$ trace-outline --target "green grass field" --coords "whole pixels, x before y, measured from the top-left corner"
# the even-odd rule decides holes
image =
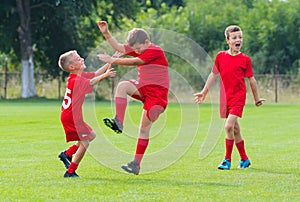
[[[124,173],[119,166],[130,161],[134,153],[141,108],[141,104],[130,104],[126,118],[126,123],[123,135],[115,135],[103,126],[101,119],[106,116],[113,114],[110,103],[96,103],[95,107],[85,108],[94,128],[98,135],[80,165],[77,172],[81,177],[77,179],[66,179],[62,177],[65,171],[64,167],[57,157],[58,153],[68,147],[70,143],[65,143],[65,137],[59,118],[61,102],[41,100],[37,101],[0,101],[0,127],[1,131],[0,148],[0,201],[175,201],[300,201],[300,105],[267,104],[259,108],[247,105],[244,112],[244,116],[240,121],[242,133],[245,139],[246,149],[252,163],[250,168],[242,170],[237,168],[239,157],[235,148],[233,152],[231,171],[221,171],[216,168],[224,157],[224,131],[214,137],[213,141],[216,145],[205,158],[200,158],[200,150],[210,127],[212,107],[207,104],[199,106],[194,104],[186,104],[182,105],[170,104],[166,112],[153,127],[153,135],[142,164],[141,174],[137,176]],[[119,152],[125,155],[118,156]],[[183,150],[182,154],[176,153]]]

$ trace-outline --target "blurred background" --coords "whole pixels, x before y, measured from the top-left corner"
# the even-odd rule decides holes
[[[62,99],[65,88],[65,81],[67,74],[62,72],[57,65],[59,55],[71,49],[76,49],[82,57],[87,58],[97,47],[106,42],[97,26],[96,22],[103,19],[108,22],[110,31],[114,36],[120,34],[119,41],[124,42],[128,31],[135,27],[147,29],[158,29],[171,30],[195,42],[207,53],[209,69],[213,66],[213,61],[217,52],[228,48],[224,36],[224,31],[227,26],[233,24],[239,25],[243,31],[243,52],[251,57],[254,71],[259,87],[260,96],[266,98],[269,103],[300,103],[300,0],[232,0],[228,1],[214,0],[117,0],[0,0],[0,99],[33,98]],[[195,71],[195,66],[177,54],[166,52],[170,67],[184,78],[194,91],[199,91],[203,86],[207,76]],[[128,68],[115,67],[118,72],[117,78],[104,80],[95,90],[96,100],[110,100],[113,96],[114,88],[119,79],[128,72]],[[192,58],[198,58],[200,53],[196,51],[191,51]],[[158,45],[163,46],[167,42],[169,46],[172,42],[161,41]],[[180,86],[180,81],[172,84]],[[248,97],[252,100],[252,96]]]

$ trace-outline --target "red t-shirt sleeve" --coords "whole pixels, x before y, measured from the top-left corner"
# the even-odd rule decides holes
[[[248,78],[254,76],[252,67],[252,63],[250,57],[247,57],[246,66],[247,67],[245,73],[245,77]]]
[[[82,72],[81,76],[87,79],[93,79],[91,78],[95,77],[95,72]]]
[[[218,74],[220,72],[219,67],[219,62],[220,54],[219,52],[216,56],[214,63],[214,65],[212,69],[212,71],[214,74]]]
[[[142,60],[147,64],[151,63],[151,61],[153,61],[160,57],[164,53],[160,50],[155,48],[151,48],[151,47],[149,48],[142,54],[138,56],[141,60]],[[157,64],[160,65],[162,64]]]
[[[152,61],[160,57],[163,55],[163,51],[154,46],[151,46],[145,50],[142,54],[136,54],[130,46],[126,44],[125,46],[124,44],[125,50],[125,54],[129,56],[137,57],[144,61],[146,63],[144,64],[148,64]]]
[[[78,80],[76,84],[76,88],[74,89],[77,89],[85,94],[87,94],[92,93],[93,87],[94,86],[90,85],[90,79],[94,77],[95,75],[95,73],[93,72],[82,72],[81,77],[78,77]]]

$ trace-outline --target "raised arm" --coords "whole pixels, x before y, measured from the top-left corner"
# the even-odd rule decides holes
[[[265,100],[264,98],[260,98],[258,94],[257,85],[256,79],[253,76],[248,78],[249,82],[252,92],[256,107],[257,106],[258,106],[262,105]]]
[[[99,54],[98,57],[100,60],[107,63],[119,65],[132,66],[145,64],[145,62],[139,58],[138,57],[130,58],[118,58],[112,57],[107,54]]]
[[[102,80],[108,77],[113,77],[117,74],[116,73],[113,68],[110,68],[110,63],[109,65],[108,63],[109,67],[105,67],[107,68],[105,72],[106,73],[101,74],[97,76],[96,76],[90,80],[90,85],[94,86],[94,85],[98,83]],[[105,65],[103,67],[107,65],[107,64]]]
[[[111,68],[111,63],[107,63],[104,65],[95,72],[95,76],[98,76],[102,74],[106,71],[107,71],[108,68]],[[120,52],[116,51],[112,57],[113,58],[118,58],[122,56],[123,54]]]
[[[210,90],[216,79],[218,74],[216,74],[212,72],[211,71],[210,75],[209,75],[205,85],[201,92],[196,93],[194,94],[195,98],[194,99],[197,104],[199,104],[203,103],[208,92]]]
[[[120,53],[125,53],[125,49],[124,44],[119,43],[111,34],[109,31],[107,22],[105,21],[101,21],[97,22],[98,27],[103,34],[107,41],[111,46],[111,47],[117,51],[122,52]]]
[[[107,63],[101,67],[96,71],[95,72],[95,77],[100,75],[107,71],[108,68],[111,68],[111,64]]]

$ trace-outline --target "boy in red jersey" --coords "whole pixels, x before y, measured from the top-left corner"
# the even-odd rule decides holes
[[[62,70],[70,73],[68,79],[65,95],[62,105],[60,118],[66,135],[66,141],[76,141],[76,143],[74,144],[65,151],[60,153],[58,157],[64,164],[67,169],[63,177],[79,177],[75,172],[87,149],[90,141],[91,141],[97,136],[89,125],[84,122],[82,112],[82,106],[86,94],[92,93],[93,86],[102,80],[108,77],[112,77],[116,74],[109,63],[100,68],[95,72],[84,72],[85,67],[84,60],[74,49],[63,54],[59,58],[58,65]],[[72,158],[73,154],[75,154],[73,160]]]
[[[210,74],[202,91],[194,94],[196,103],[201,104],[204,100],[209,90],[212,86],[218,74],[220,74],[220,114],[221,118],[226,118],[225,128],[226,136],[225,142],[226,148],[226,154],[224,159],[217,169],[225,170],[229,170],[231,166],[231,156],[234,144],[234,141],[241,158],[238,168],[246,168],[250,166],[250,161],[246,153],[244,145],[244,140],[240,132],[240,127],[238,121],[238,117],[242,117],[243,108],[244,108],[246,100],[246,87],[244,78],[248,78],[249,83],[253,94],[255,105],[258,106],[262,105],[265,100],[258,96],[257,85],[252,69],[252,65],[250,57],[240,52],[242,45],[242,32],[241,28],[235,25],[231,25],[226,28],[225,33],[226,41],[229,46],[229,50],[219,52],[216,57],[212,71]]]
[[[168,73],[168,63],[163,50],[158,46],[152,43],[151,43],[149,35],[142,29],[135,28],[128,33],[127,42],[129,44],[121,44],[109,33],[107,22],[101,21],[97,23],[99,28],[111,46],[117,51],[129,56],[134,56],[130,58],[117,58],[117,59],[105,54],[99,54],[98,56],[100,60],[108,63],[120,65],[137,65],[138,70],[139,80],[122,81],[118,84],[115,95],[116,115],[114,119],[105,118],[104,122],[106,125],[117,133],[122,133],[124,117],[127,104],[127,96],[130,96],[138,100],[142,101],[144,105],[140,124],[139,133],[134,160],[121,167],[126,171],[138,175],[140,170],[140,164],[149,142],[149,136],[152,123],[157,120],[160,114],[163,113],[168,103],[169,76]]]

